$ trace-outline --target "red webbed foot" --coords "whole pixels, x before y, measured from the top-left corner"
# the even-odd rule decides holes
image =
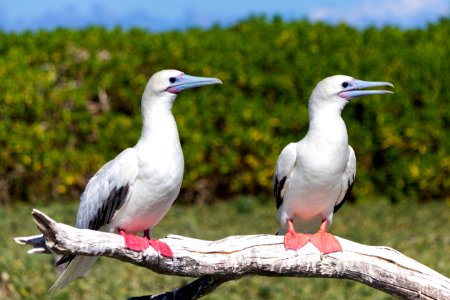
[[[164,257],[171,258],[173,257],[173,253],[168,245],[162,241],[151,239],[150,235],[149,230],[145,230],[142,238],[132,234],[127,234],[123,229],[119,229],[119,234],[123,236],[124,238],[126,248],[132,250],[139,252],[143,252],[144,251],[151,246],[153,248]]]
[[[318,232],[313,235],[311,235],[311,242],[321,253],[325,254],[337,252],[341,252],[343,251],[341,246],[337,239],[331,234],[326,231],[326,225],[328,221],[324,220]]]
[[[169,258],[173,258],[173,253],[169,246],[165,243],[161,241],[157,240],[151,239],[150,234],[150,230],[145,230],[144,233],[144,238],[146,238],[147,239],[150,246],[151,246],[159,253],[163,256]]]
[[[139,252],[142,252],[146,250],[150,245],[148,241],[148,239],[139,237],[132,234],[127,234],[123,229],[119,229],[119,234],[123,236],[124,237],[125,245],[126,248],[132,250]]]
[[[296,233],[291,220],[288,220],[288,230],[284,238],[284,245],[286,250],[290,249],[293,250],[297,250],[301,248],[307,244],[310,240],[311,239],[308,235],[300,233]]]
[[[169,246],[165,243],[161,241],[152,239],[148,240],[149,244],[159,253],[163,256],[169,258],[173,258],[173,253]]]
[[[293,250],[297,250],[301,248],[307,244],[310,240],[310,238],[308,235],[299,233],[291,233],[287,232],[284,238],[284,245],[286,250],[290,249]]]

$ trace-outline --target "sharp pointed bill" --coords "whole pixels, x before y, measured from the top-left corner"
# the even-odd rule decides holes
[[[393,88],[394,87],[391,83],[387,82],[366,81],[354,79],[353,80],[347,81],[343,83],[343,87],[344,87],[343,91],[338,94],[341,97],[348,100],[368,95],[385,94],[389,94],[394,92],[385,90],[361,90],[366,88],[379,87],[388,86]]]
[[[342,206],[352,187],[356,176],[356,157],[352,147],[348,145],[348,138],[345,124],[341,116],[341,112],[351,99],[367,95],[392,93],[385,90],[361,90],[367,88],[385,86],[394,87],[390,82],[378,82],[358,80],[348,76],[337,75],[326,78],[317,84],[313,91],[309,100],[309,128],[305,137],[297,143],[291,143],[284,148],[280,155],[276,166],[274,178],[274,191],[281,227],[278,234],[285,234],[284,243],[286,249],[298,250],[310,242],[323,254],[342,251],[342,247],[336,238],[327,232],[327,227],[332,224],[333,213],[338,211]],[[316,234],[310,234],[320,227]]]
[[[173,253],[168,245],[161,241],[155,240],[150,237],[150,231],[166,214],[177,197],[181,187],[184,169],[184,160],[175,120],[172,114],[172,105],[179,92],[188,89],[201,86],[221,83],[219,79],[190,76],[176,70],[164,70],[154,74],[149,80],[142,95],[141,106],[143,121],[141,136],[136,145],[123,151],[114,159],[104,165],[89,181],[84,192],[81,196],[76,225],[79,228],[119,233],[124,237],[125,248],[135,251],[143,251],[151,247],[164,257],[172,257]],[[69,262],[68,266],[51,288],[50,291],[61,289],[71,281],[83,275],[95,262],[98,257],[78,256],[65,256],[57,264]],[[134,236],[139,232],[144,232],[144,237]]]
[[[167,91],[172,93],[177,94],[185,90],[203,86],[217,84],[222,84],[221,80],[216,78],[200,77],[188,75],[182,73],[175,77],[170,78],[171,85],[167,89]]]

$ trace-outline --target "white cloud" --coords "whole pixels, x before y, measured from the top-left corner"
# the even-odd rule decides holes
[[[427,22],[436,20],[438,16],[449,15],[449,4],[448,0],[400,0],[396,1],[388,0],[383,0],[373,1],[365,0],[347,7],[323,7],[312,10],[309,16],[312,20],[318,20],[334,22],[343,21],[357,26],[390,24],[408,27],[419,23],[423,24]],[[419,19],[424,22],[418,22]]]

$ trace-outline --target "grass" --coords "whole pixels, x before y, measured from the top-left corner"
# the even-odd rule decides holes
[[[382,201],[372,201],[361,204],[346,204],[335,216],[331,231],[337,235],[364,244],[390,246],[447,276],[450,276],[450,233],[449,229],[450,207],[443,202],[435,202],[419,205],[405,202],[397,205],[392,205]],[[175,205],[164,220],[155,228],[154,233],[157,238],[171,233],[205,239],[218,239],[231,235],[263,233],[274,233],[279,229],[273,202],[252,197],[240,197],[232,200],[208,205]],[[3,230],[0,240],[2,247],[0,258],[0,299],[41,299],[47,297],[46,292],[58,275],[53,267],[54,259],[47,255],[27,255],[25,246],[15,245],[12,237],[38,234],[30,215],[32,206],[24,204],[16,204],[8,207],[0,207],[0,225]],[[227,283],[219,288],[205,299],[341,299],[392,299],[389,295],[352,281],[332,279],[247,277],[240,280]],[[92,269],[88,277],[77,280],[56,295],[53,299],[126,299],[126,297],[160,293],[176,288],[191,281],[191,278],[159,275],[145,269],[108,258],[101,258]],[[35,206],[58,221],[74,225],[78,203],[56,204]]]

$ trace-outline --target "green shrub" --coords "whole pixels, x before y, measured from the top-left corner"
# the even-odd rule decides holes
[[[182,198],[187,201],[196,200],[204,201],[241,193],[271,193],[273,171],[279,153],[287,143],[301,139],[308,128],[307,100],[316,83],[327,75],[346,74],[362,79],[390,81],[396,85],[394,95],[368,97],[352,102],[343,113],[349,131],[349,140],[357,155],[357,179],[353,193],[357,200],[383,196],[393,201],[406,200],[423,201],[433,199],[450,200],[450,143],[448,135],[450,125],[449,88],[450,19],[444,18],[424,29],[404,30],[392,27],[370,28],[360,31],[343,24],[335,26],[304,21],[286,23],[279,19],[251,18],[229,28],[193,29],[183,32],[152,33],[138,29],[126,31],[118,28],[110,31],[96,27],[80,30],[60,29],[50,32],[0,33],[0,202],[17,200],[32,201],[40,199],[78,198],[88,179],[98,168],[125,148],[134,145],[141,133],[140,96],[149,77],[159,69],[176,68],[195,75],[219,77],[225,83],[221,86],[200,89],[181,95],[174,106],[186,163]]]

